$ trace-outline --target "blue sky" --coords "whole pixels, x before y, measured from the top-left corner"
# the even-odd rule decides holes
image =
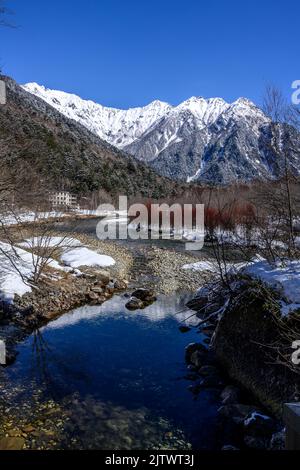
[[[229,0],[199,1],[193,0],[48,0],[7,0],[7,4],[14,12],[13,20],[17,29],[0,29],[0,54],[3,71],[12,76],[20,83],[35,81],[48,87],[75,93],[106,105],[124,108],[146,104],[156,98],[175,104],[193,95],[207,97],[220,96],[231,102],[240,96],[245,96],[259,103],[266,84],[271,82],[281,87],[288,96],[292,81],[300,78],[300,2],[292,0],[278,1],[263,0],[241,1]]]

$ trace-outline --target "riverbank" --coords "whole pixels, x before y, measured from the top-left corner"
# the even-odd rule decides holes
[[[204,387],[218,385],[220,396],[223,400],[219,412],[224,436],[227,440],[224,445],[241,449],[285,449],[285,436],[283,418],[283,403],[298,403],[300,386],[299,366],[292,361],[293,343],[300,336],[299,323],[299,287],[297,283],[298,270],[294,272],[291,266],[298,266],[298,261],[285,262],[270,266],[264,261],[259,261],[242,272],[230,276],[227,287],[217,281],[199,290],[195,298],[186,304],[194,310],[201,324],[199,331],[208,335],[209,348],[205,350],[200,342],[187,347],[187,361],[191,370],[196,373],[194,389],[197,394]],[[226,385],[223,389],[222,375],[226,377]]]

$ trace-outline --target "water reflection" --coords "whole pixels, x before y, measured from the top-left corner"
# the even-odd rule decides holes
[[[61,348],[56,348],[43,332],[42,330],[36,330],[31,336],[31,353],[28,353],[28,373],[27,377],[29,380],[27,384],[27,392],[39,389],[44,392],[50,397],[55,399],[62,396],[68,382],[68,379],[73,380],[78,380],[82,382],[90,380],[84,367],[80,368],[74,367],[73,362],[67,361]],[[73,359],[76,359],[75,354]]]
[[[145,309],[139,309],[132,312],[126,310],[125,305],[128,299],[122,296],[115,296],[100,306],[84,306],[76,309],[62,316],[50,323],[41,330],[42,332],[51,329],[64,328],[85,320],[107,319],[108,317],[115,318],[127,318],[133,320],[141,317],[151,322],[159,322],[168,318],[173,318],[179,323],[183,323],[189,326],[196,326],[199,322],[193,311],[184,308],[187,301],[190,300],[190,294],[185,294],[181,295],[167,296],[160,295],[157,301]]]

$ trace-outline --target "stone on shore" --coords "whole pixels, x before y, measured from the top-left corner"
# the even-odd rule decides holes
[[[254,449],[268,449],[270,446],[271,439],[273,435],[277,429],[277,425],[275,421],[270,417],[257,412],[252,412],[244,421],[244,431],[245,435],[244,440],[247,447]]]
[[[137,298],[133,297],[131,297],[129,301],[125,304],[125,307],[129,310],[135,310],[144,308],[144,304],[143,301]]]
[[[24,438],[20,437],[4,437],[0,439],[0,450],[8,450],[6,451],[15,450],[21,450],[24,448],[25,442]]]
[[[237,424],[243,424],[246,418],[252,413],[258,411],[253,408],[254,407],[250,405],[238,404],[231,404],[229,405],[223,405],[219,408],[218,413],[220,417],[231,420]]]

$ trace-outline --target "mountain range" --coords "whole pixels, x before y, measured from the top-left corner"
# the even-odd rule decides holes
[[[38,97],[20,87],[13,79],[4,76],[0,77],[6,84],[7,94],[7,104],[0,106],[0,149],[1,175],[8,174],[12,175],[8,180],[17,179],[16,185],[21,192],[21,196],[25,198],[25,193],[32,193],[35,182],[44,182],[47,189],[66,189],[83,196],[101,191],[101,200],[120,194],[153,198],[168,197],[181,190],[181,185],[173,181],[158,175],[153,169],[106,142],[75,120],[70,119]]]
[[[228,103],[221,98],[211,98],[193,97],[176,106],[156,100],[144,107],[125,110],[110,108],[61,91],[51,90],[35,83],[23,85],[23,89],[46,102],[68,118],[78,122],[101,139],[153,168],[160,175],[179,181],[210,184],[228,184],[234,182],[249,182],[255,180],[279,179],[282,174],[284,166],[284,156],[276,151],[275,136],[278,128],[262,110],[247,98],[240,98],[232,103]],[[298,176],[300,172],[300,136],[294,129],[290,129],[289,134],[293,144],[291,152],[291,142],[284,142],[288,150],[290,170]]]

